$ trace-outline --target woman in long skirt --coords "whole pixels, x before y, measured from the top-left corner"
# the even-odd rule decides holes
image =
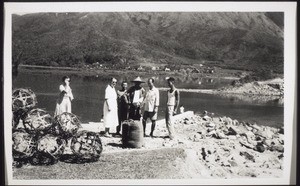
[[[65,75],[62,79],[63,85],[62,83],[59,87],[60,93],[56,103],[56,107],[55,111],[54,116],[56,116],[64,112],[68,112],[71,113],[71,102],[74,98],[72,93],[72,89],[70,87],[70,77],[66,76]]]
[[[117,98],[117,94],[115,88],[117,81],[115,78],[111,78],[111,82],[110,83],[107,87],[105,91],[105,99],[103,109],[103,115],[105,130],[105,137],[111,137],[110,133],[110,129],[111,129],[115,130],[118,125],[118,111]]]

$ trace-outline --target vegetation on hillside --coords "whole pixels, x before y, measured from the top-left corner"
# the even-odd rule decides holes
[[[205,64],[206,65],[247,70],[266,69],[272,69],[276,72],[283,73],[283,13],[217,13],[142,13],[138,12],[126,13],[119,13],[109,12],[107,13],[40,13],[20,15],[12,15],[12,46],[13,62],[17,61],[18,55],[22,53],[21,63],[35,65],[80,67],[97,63],[115,69],[123,69],[130,66],[153,64],[158,66],[162,64],[171,65]]]

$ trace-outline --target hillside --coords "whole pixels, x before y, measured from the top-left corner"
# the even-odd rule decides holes
[[[124,68],[124,66],[145,65],[153,64],[160,65],[170,64],[174,65],[191,64],[205,64],[212,66],[250,70],[265,68],[272,69],[277,72],[283,72],[283,13],[258,13],[218,12],[185,13],[181,12],[173,13],[142,13],[138,12],[128,13],[110,12],[112,13],[41,13],[21,15],[13,15],[12,19],[13,23],[12,27],[13,61],[14,63],[22,51],[20,62],[26,64],[61,66],[80,66],[98,62],[113,68]]]

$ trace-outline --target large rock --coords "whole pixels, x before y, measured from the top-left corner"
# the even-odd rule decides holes
[[[233,140],[237,140],[237,136],[227,136],[227,139]]]
[[[232,125],[233,122],[231,118],[229,117],[224,117],[223,120],[224,124],[227,125]]]
[[[213,130],[209,132],[206,134],[206,137],[217,137],[216,132],[217,131]]]
[[[265,151],[265,148],[263,144],[259,142],[260,143],[257,143],[256,147],[253,149],[255,150],[262,153],[263,152]]]
[[[239,123],[238,120],[234,119],[232,122],[232,124],[236,126],[240,124]]]
[[[254,134],[264,138],[271,139],[272,139],[274,134],[272,131],[265,129],[267,130],[259,131],[258,131]]]
[[[247,131],[249,132],[244,133],[247,137],[249,139],[255,139],[255,134],[251,131]]]
[[[218,138],[223,139],[227,139],[228,137],[221,131],[217,131],[216,134],[218,137]]]
[[[256,131],[261,131],[263,129],[255,123],[256,124],[251,125],[252,128],[258,130]]]
[[[202,119],[205,121],[212,121],[212,118],[206,115],[206,117],[205,115]]]
[[[226,135],[237,135],[238,134],[237,130],[238,131],[235,127],[231,126],[228,128],[228,131]]]
[[[216,130],[214,129],[216,128],[211,127],[207,127],[207,132],[209,133]]]
[[[228,160],[228,162],[231,166],[232,167],[237,167],[239,165],[233,160]]]
[[[200,139],[203,139],[203,136],[201,134],[197,133],[195,133],[192,137],[188,138],[194,142],[198,142],[202,140]]]
[[[239,142],[241,145],[247,147],[245,148],[253,149],[254,147],[255,146],[247,141],[249,140],[244,138],[246,137],[241,137],[239,141]]]
[[[283,153],[279,155],[278,158],[281,159],[285,156],[284,155]]]
[[[284,147],[281,145],[274,145],[276,146],[272,146],[270,147],[270,151],[273,151],[284,152]]]
[[[215,128],[216,126],[216,124],[212,122],[208,123],[204,126],[211,128]]]
[[[240,152],[240,155],[245,157],[245,159],[255,162],[254,156],[252,155],[247,152]]]
[[[276,145],[275,144],[274,140],[268,139],[264,139],[263,138],[262,143],[269,147],[274,146],[272,145]]]
[[[237,125],[239,126],[235,127],[236,131],[238,131],[239,135],[241,133],[246,133],[250,130],[247,129],[247,125],[245,124],[240,124],[242,125]]]
[[[278,132],[278,133],[283,134],[284,134],[284,129],[285,128],[281,127]]]

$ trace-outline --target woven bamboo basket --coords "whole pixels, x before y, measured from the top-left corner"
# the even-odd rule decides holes
[[[78,163],[93,162],[98,161],[99,158],[103,149],[100,137],[97,133],[89,131],[85,131],[83,130],[74,135],[71,139],[70,148],[71,149],[71,153],[65,154],[63,155],[61,160],[67,162]]]
[[[78,154],[81,158],[86,159],[93,159],[98,160],[103,149],[102,146],[101,140],[98,134],[94,132],[88,131],[80,131],[72,138],[71,147],[72,151],[76,154]]]
[[[44,152],[49,154],[56,158],[57,158],[63,153],[65,146],[65,140],[63,140],[59,137],[51,135],[52,134],[48,134],[40,138],[37,142],[37,151],[40,152]]]
[[[30,110],[26,115],[26,117],[23,123],[25,130],[29,133],[38,135],[43,136],[41,135],[47,134],[47,132],[52,126],[54,122],[54,120],[52,116],[47,112],[45,110],[39,109],[32,109],[34,110]]]
[[[37,142],[37,146],[36,151],[30,160],[30,163],[34,165],[50,165],[56,163],[59,159],[63,152],[65,147],[65,141],[60,138],[61,137],[54,136],[50,134],[47,134],[39,139]]]
[[[94,132],[88,131],[84,131],[84,130],[79,132],[72,138],[71,145],[71,150],[79,157],[79,161],[84,161],[82,162],[88,161],[92,161],[90,162],[96,161],[98,160],[103,149],[101,140],[98,134]]]
[[[66,139],[72,136],[77,133],[77,132],[81,126],[80,122],[77,116],[74,114],[66,112],[65,112],[61,114],[56,116],[55,118],[55,122],[57,126],[58,125],[61,132],[61,136],[65,138]]]
[[[29,162],[33,165],[52,165],[56,163],[57,163],[58,160],[54,158],[54,157],[47,153],[42,152],[40,153],[41,152],[37,152],[33,154],[34,155],[30,157]]]
[[[34,92],[30,89],[18,88],[20,89],[17,89],[13,90],[12,97],[12,109],[14,112],[20,110],[28,110],[36,106],[37,102],[36,96]]]
[[[17,131],[12,134],[13,146],[12,145],[13,152],[13,156],[15,160],[20,160],[24,159],[29,158],[33,155],[36,149],[36,140],[35,140],[33,135],[29,134],[24,131],[20,130],[21,131]]]

